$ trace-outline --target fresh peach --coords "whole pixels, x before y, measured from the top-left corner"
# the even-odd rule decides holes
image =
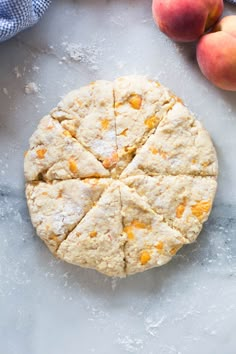
[[[187,42],[196,40],[207,30],[212,27],[221,15],[224,7],[223,0],[153,0],[152,8],[154,20],[163,32],[172,39],[176,41]]]
[[[201,38],[197,46],[197,60],[203,74],[215,85],[225,90],[236,91],[236,16],[226,16],[216,24],[212,31]]]

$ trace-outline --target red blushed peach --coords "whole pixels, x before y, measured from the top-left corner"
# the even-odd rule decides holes
[[[153,0],[152,8],[154,20],[165,34],[175,41],[187,42],[196,40],[207,30],[214,25],[222,13],[224,7],[223,0]]]
[[[217,86],[225,90],[236,91],[236,16],[226,16],[216,24],[212,31],[201,38],[197,46],[197,61],[202,72],[207,78],[210,81]]]

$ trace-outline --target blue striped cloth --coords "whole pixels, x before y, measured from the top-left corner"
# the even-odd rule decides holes
[[[50,0],[0,0],[0,42],[10,38],[20,31],[35,24],[43,14],[52,1]]]

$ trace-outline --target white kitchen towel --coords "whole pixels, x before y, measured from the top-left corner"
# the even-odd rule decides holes
[[[232,4],[236,4],[236,0],[225,0],[228,2]]]
[[[52,0],[0,0],[0,42],[10,38],[20,31],[31,26],[35,24],[43,14],[50,4]]]

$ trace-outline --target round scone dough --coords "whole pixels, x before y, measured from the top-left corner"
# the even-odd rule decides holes
[[[30,146],[25,156],[26,197],[32,221],[38,235],[46,244],[52,253],[61,259],[79,266],[95,269],[107,275],[121,277],[143,271],[167,263],[183,245],[191,243],[195,241],[210,213],[216,190],[218,168],[216,152],[208,133],[184,105],[182,101],[166,88],[158,83],[141,76],[125,76],[112,81],[97,81],[70,93],[48,115],[43,118],[30,140]]]

